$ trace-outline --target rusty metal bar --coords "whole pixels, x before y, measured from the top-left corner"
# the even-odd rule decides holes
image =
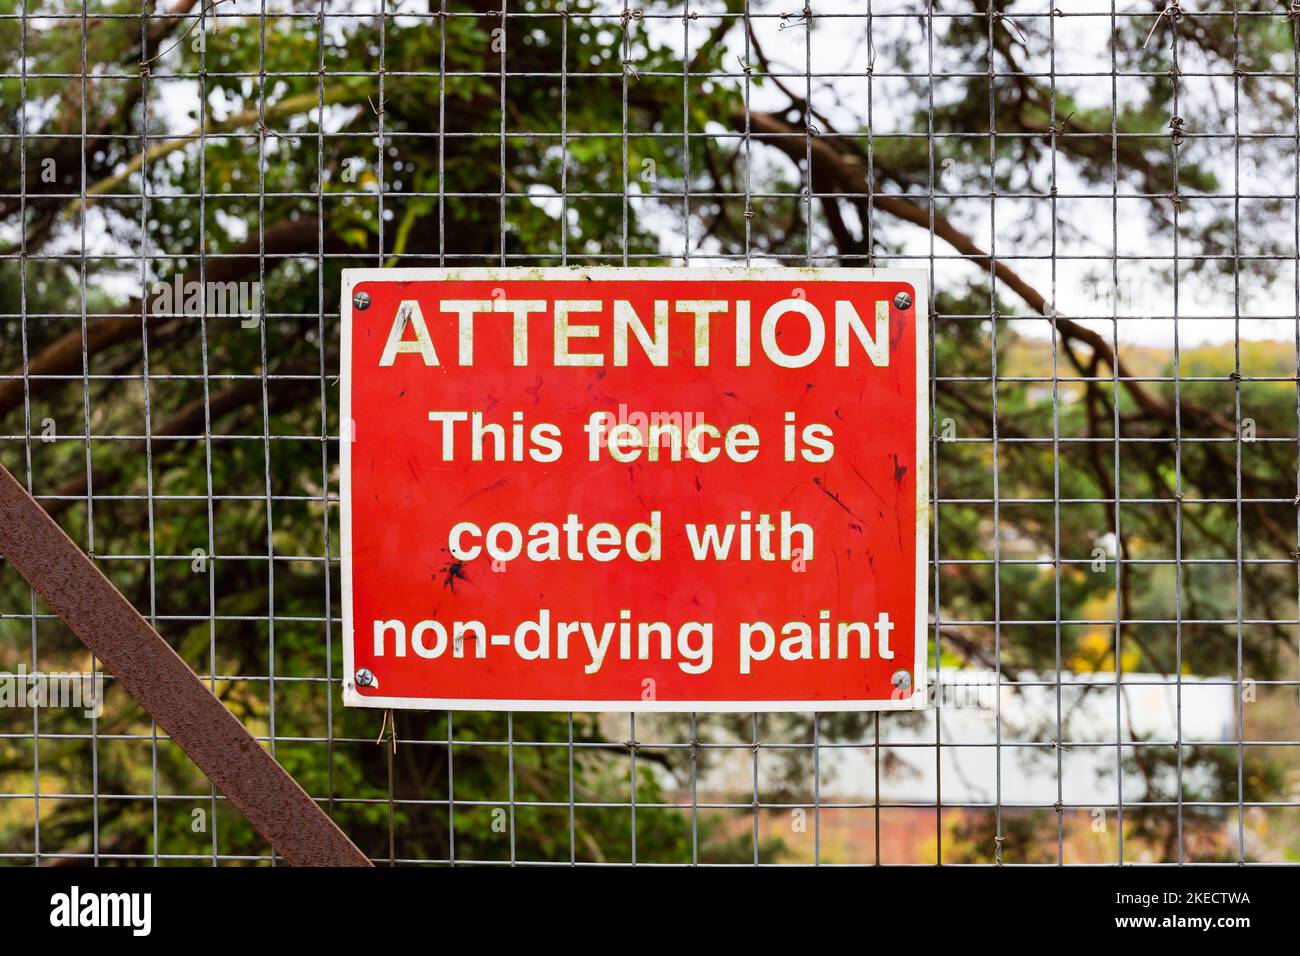
[[[270,755],[14,477],[0,465],[0,555],[7,559],[103,664],[289,864],[299,866],[371,866],[370,861],[289,774]]]

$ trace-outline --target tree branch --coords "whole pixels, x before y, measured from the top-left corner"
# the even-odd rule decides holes
[[[1100,334],[1064,316],[1033,286],[1004,261],[995,260],[974,241],[935,209],[928,209],[901,195],[880,193],[873,187],[857,158],[843,155],[825,140],[814,137],[811,141],[812,167],[809,178],[814,192],[841,192],[868,195],[875,207],[933,233],[977,265],[992,272],[997,279],[1011,289],[1035,311],[1047,318],[1065,341],[1082,341],[1112,370],[1139,408],[1153,417],[1173,419],[1174,411],[1171,405],[1138,382],[1124,363]],[[808,149],[808,135],[773,114],[749,112],[749,127],[754,138],[777,148],[799,165],[805,160]],[[1184,416],[1208,422],[1230,433],[1235,433],[1234,422],[1184,401],[1182,408]],[[733,128],[744,131],[746,114],[740,110],[731,116]]]
[[[316,252],[318,220],[312,217],[280,223],[265,230],[260,251],[258,235],[251,236],[233,250],[232,255],[207,260],[204,277],[207,282],[234,282],[259,268],[259,251],[264,252],[268,270],[285,257]],[[26,365],[25,376],[29,394],[36,395],[56,382],[50,377],[73,374],[82,371],[82,331],[78,329],[67,333],[31,358]],[[88,358],[132,337],[140,337],[144,323],[156,320],[152,307],[157,298],[149,294],[142,305],[139,299],[133,300],[115,315],[90,321],[86,325],[85,349]],[[24,369],[20,366],[11,373],[12,377],[0,381],[0,419],[24,404]],[[199,281],[199,271],[197,265],[184,273],[183,282]],[[338,245],[335,237],[327,231],[327,244]]]

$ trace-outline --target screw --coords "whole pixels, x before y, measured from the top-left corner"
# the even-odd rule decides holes
[[[366,688],[372,686],[376,683],[374,675],[371,671],[365,668],[360,668],[355,675],[355,682],[358,687]]]
[[[894,303],[897,308],[901,310],[907,310],[912,304],[912,296],[906,292],[899,292],[894,298]]]
[[[898,670],[892,676],[891,681],[894,686],[900,690],[904,690],[910,687],[912,683],[912,676],[908,671],[902,670]]]
[[[353,301],[355,307],[359,310],[365,311],[371,303],[371,296],[366,292],[362,291],[355,294]]]

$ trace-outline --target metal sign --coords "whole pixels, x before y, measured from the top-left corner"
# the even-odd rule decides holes
[[[927,332],[925,272],[908,270],[503,269],[347,269],[343,281],[341,470],[346,704],[373,707],[549,710],[708,711],[915,709],[925,706],[927,575]]]

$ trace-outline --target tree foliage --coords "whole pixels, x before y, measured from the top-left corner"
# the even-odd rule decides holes
[[[819,264],[881,264],[934,246],[935,426],[951,419],[956,440],[935,443],[940,660],[947,666],[998,667],[1007,679],[1062,670],[1294,680],[1297,548],[1294,350],[1126,349],[1008,256],[989,258],[991,196],[1032,197],[996,219],[997,250],[1089,249],[1109,295],[1123,280],[1110,235],[1068,191],[1131,192],[1152,243],[1177,236],[1181,282],[1290,280],[1293,236],[1270,226],[1294,216],[1294,201],[1211,202],[1243,180],[1223,137],[1247,110],[1257,128],[1291,129],[1295,40],[1282,4],[1274,15],[1121,17],[1109,41],[1115,70],[1150,82],[1124,84],[1109,101],[1049,70],[1073,21],[1063,16],[1022,18],[1007,2],[933,5],[858,54],[902,74],[885,111],[856,81],[819,78],[809,101],[798,50],[774,39],[860,21],[745,17],[737,0],[690,23],[690,48],[680,49],[678,6],[649,2],[623,17],[592,0],[463,1],[380,19],[337,4],[295,2],[263,19],[183,0],[141,24],[138,3],[102,4],[114,16],[0,22],[0,40],[22,63],[0,80],[0,462],[24,476],[74,537],[370,855],[400,859],[686,860],[752,858],[743,828],[700,823],[689,810],[658,806],[690,782],[710,740],[865,741],[875,718],[852,714],[639,721],[625,740],[593,716],[399,713],[396,732],[406,742],[375,746],[374,713],[344,711],[338,693],[337,370],[339,270],[357,264],[667,263],[691,255]],[[93,764],[83,721],[41,714],[38,756],[27,734],[30,714],[0,714],[0,787],[7,793],[99,794],[95,820],[90,800],[43,797],[39,821],[43,851],[211,852],[188,798],[209,792],[178,750],[158,741],[146,714],[112,689]],[[1188,832],[1230,819],[1210,804],[1277,801],[1294,778],[1294,761],[1236,745],[1135,748],[1127,759],[1126,801],[1174,801],[1182,778]],[[0,568],[0,665],[87,668],[81,645]],[[966,816],[948,835],[942,858],[1055,860],[1059,814]],[[156,284],[176,278],[260,282],[265,314],[254,321],[157,313]],[[771,801],[812,802],[813,763],[805,747],[767,763]],[[1180,855],[1175,817],[1133,814],[1131,837],[1169,860]],[[0,806],[0,846],[28,846],[34,832],[31,801]],[[261,842],[230,809],[217,810],[221,853],[260,854]],[[1173,272],[1152,277],[1156,313],[1175,314]],[[1247,165],[1278,159],[1291,139],[1252,141]],[[0,0],[0,13],[44,11],[36,0]],[[1098,542],[1113,535],[1103,574],[1094,572]],[[514,801],[504,837],[493,812]]]

